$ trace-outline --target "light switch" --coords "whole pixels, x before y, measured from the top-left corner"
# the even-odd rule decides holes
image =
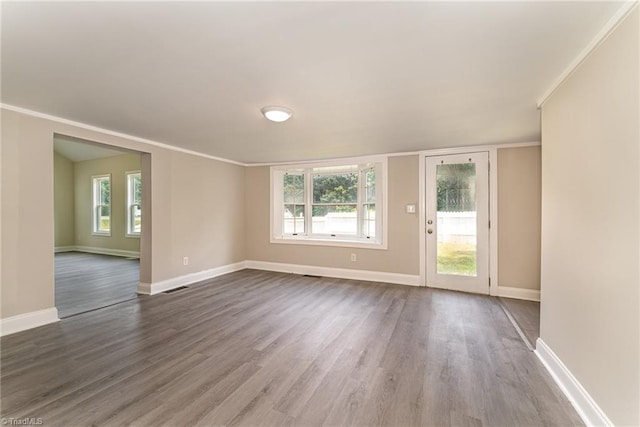
[[[406,213],[411,214],[415,214],[416,212],[416,205],[414,204],[407,204],[406,207]]]

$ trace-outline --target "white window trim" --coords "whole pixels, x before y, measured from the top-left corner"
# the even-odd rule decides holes
[[[91,231],[94,236],[110,237],[112,230],[112,200],[113,192],[111,174],[104,174],[100,175],[95,175],[91,176],[91,202],[92,220]],[[110,193],[109,214],[109,232],[102,232],[97,230],[97,212],[96,195],[95,180],[102,178],[109,178]]]
[[[136,233],[131,231],[131,197],[129,185],[129,176],[139,174],[141,175],[141,170],[135,171],[129,171],[125,172],[126,199],[125,208],[125,218],[126,224],[125,233],[125,237],[130,238],[141,238],[141,232]]]
[[[271,166],[270,171],[270,242],[277,244],[286,244],[359,248],[387,250],[388,232],[388,156],[367,156],[362,157],[310,163],[303,163],[281,164]],[[380,164],[380,173],[376,174],[376,186],[379,190],[376,204],[381,206],[375,212],[381,217],[376,219],[376,238],[371,240],[355,237],[346,236],[324,237],[317,235],[288,236],[282,234],[282,215],[276,215],[276,209],[280,212],[283,203],[281,191],[275,191],[276,184],[280,179],[285,170],[296,169],[311,169],[321,167],[373,164],[372,163]],[[311,206],[305,206],[305,216],[310,218]],[[306,191],[310,192],[311,180],[305,180]],[[359,214],[358,219],[358,230],[360,230],[361,222]],[[358,196],[358,206],[360,212],[360,190]]]

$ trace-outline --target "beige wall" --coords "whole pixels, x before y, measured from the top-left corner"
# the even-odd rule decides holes
[[[127,139],[2,109],[1,183],[2,207],[1,296],[0,313],[2,318],[54,307],[54,268],[53,257],[54,239],[53,164],[53,137],[55,133],[148,153],[143,155],[143,203],[152,208],[143,213],[144,227],[153,225],[151,230],[143,229],[144,236],[141,242],[141,281],[156,282],[245,260],[244,209],[244,167],[198,157]],[[181,265],[185,246],[193,260],[188,266]],[[185,177],[196,177],[207,181],[194,183]],[[150,171],[144,169],[146,162],[150,165]],[[38,209],[34,209],[34,201],[38,202]],[[223,209],[211,209],[215,205]]]
[[[545,103],[542,110],[542,275],[541,338],[554,351],[600,406],[615,425],[640,425],[640,247],[640,128],[639,8],[635,11],[607,38]]]
[[[211,259],[215,259],[220,266],[246,260],[245,245],[244,199],[245,177],[245,168],[225,163],[215,162],[212,166],[212,161],[204,158],[176,154],[172,160],[171,203],[171,212],[172,226],[169,236],[169,244],[173,254],[170,258],[172,263],[171,268],[177,271],[184,268],[182,264],[182,256],[188,256],[191,268],[197,271],[211,268]]]
[[[247,259],[252,260],[329,267],[378,271],[417,275],[419,271],[419,225],[418,214],[405,214],[405,205],[410,203],[418,204],[418,184],[419,156],[390,157],[388,161],[388,249],[384,250],[270,243],[269,211],[270,207],[270,167],[249,167],[246,171],[246,206],[252,207],[246,211],[247,234],[246,235]],[[350,253],[357,253],[357,262],[350,262]]]
[[[140,154],[123,154],[123,155],[84,161],[74,163],[75,221],[75,245],[98,248],[103,248],[139,252],[140,238],[126,236],[126,172],[141,170]],[[93,235],[92,184],[92,176],[111,174],[111,232],[110,236]]]
[[[2,229],[1,241],[2,245],[2,263],[1,314],[2,318],[52,307],[54,303],[53,252],[54,241],[53,218],[53,157],[52,134],[48,138],[48,143],[27,144],[20,141],[42,141],[42,131],[36,127],[28,126],[33,120],[2,109],[1,161]],[[38,209],[34,209],[35,200],[38,204]]]
[[[75,246],[75,234],[74,201],[74,171],[73,162],[60,154],[54,152],[54,223],[55,247]]]
[[[540,290],[541,182],[541,150],[539,146],[497,149],[498,182],[498,286]]]

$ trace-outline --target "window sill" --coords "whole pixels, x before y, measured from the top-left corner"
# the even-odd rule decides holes
[[[103,233],[93,232],[92,235],[95,236],[107,237],[111,237],[111,233],[110,232],[108,233]]]
[[[379,250],[387,250],[387,246],[386,243],[381,243],[375,240],[370,242],[361,240],[330,239],[299,237],[272,237],[270,243],[281,244],[305,245],[316,246],[325,246],[338,247],[359,248]]]
[[[140,234],[125,234],[125,237],[128,238],[135,238],[140,239]]]

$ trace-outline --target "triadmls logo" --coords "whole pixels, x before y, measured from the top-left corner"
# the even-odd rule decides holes
[[[44,423],[43,419],[34,417],[15,418],[4,417],[0,419],[0,425],[11,425],[13,426],[18,425],[22,425],[26,426],[31,425],[43,425]]]

